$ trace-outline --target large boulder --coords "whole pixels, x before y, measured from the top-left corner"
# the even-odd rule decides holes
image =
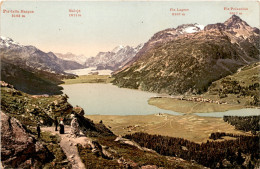
[[[30,135],[25,127],[16,119],[7,115],[1,111],[1,159],[3,167],[18,168],[16,167],[23,168],[32,168],[30,167],[40,168],[36,166],[42,166],[46,163],[52,160],[54,157],[48,150],[44,145],[39,142],[36,142],[35,136]]]

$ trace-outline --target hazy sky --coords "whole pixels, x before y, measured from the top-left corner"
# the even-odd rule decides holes
[[[161,30],[168,28],[176,27],[181,24],[192,23],[198,23],[204,25],[225,21],[232,15],[228,12],[243,12],[239,16],[250,25],[255,27],[259,27],[259,2],[164,2],[128,2],[124,1],[108,2],[84,2],[80,1],[76,2],[45,2],[35,1],[19,2],[5,1],[1,7],[1,36],[9,37],[18,42],[24,45],[33,45],[46,52],[50,51],[63,53],[70,52],[77,54],[83,54],[87,56],[95,56],[98,52],[111,50],[118,45],[125,45],[136,46],[147,41],[155,33]],[[34,11],[34,14],[26,14],[26,18],[13,18],[11,13],[3,13],[6,10],[25,10]],[[189,11],[185,12],[185,16],[172,16],[169,8],[178,9],[189,9]],[[81,17],[69,17],[69,9],[76,9],[80,10]],[[230,11],[224,10],[224,7],[232,8],[248,8],[248,10],[234,10]]]

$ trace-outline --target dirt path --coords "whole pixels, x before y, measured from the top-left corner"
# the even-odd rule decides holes
[[[59,134],[59,132],[54,130],[54,127],[41,127],[42,131],[46,131],[50,132],[55,135],[56,134],[58,134],[60,136],[61,140],[59,144],[65,153],[68,159],[71,163],[72,165],[72,169],[85,169],[85,166],[81,160],[76,146],[78,143],[83,144],[87,142],[88,140],[88,138],[81,133],[80,137],[76,138],[73,138],[70,134],[70,126],[65,126],[65,134]]]

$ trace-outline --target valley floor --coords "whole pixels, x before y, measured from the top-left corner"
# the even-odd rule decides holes
[[[81,75],[79,76],[74,79],[64,79],[63,81],[66,86],[66,84],[70,84],[87,83],[112,83],[110,82],[114,79],[109,76],[111,75]]]
[[[195,115],[189,114],[181,116],[177,116],[166,114],[156,114],[154,115],[137,115],[127,116],[105,115],[87,115],[86,117],[94,121],[94,122],[98,122],[101,120],[113,132],[117,135],[124,135],[137,132],[145,132],[151,134],[158,134],[166,136],[177,137],[187,139],[198,143],[205,142],[209,139],[210,134],[214,132],[224,132],[228,133],[249,135],[251,134],[241,131],[235,130],[234,126],[229,125],[228,123],[224,122],[222,118],[206,117],[202,117]],[[230,139],[229,137],[224,139]]]

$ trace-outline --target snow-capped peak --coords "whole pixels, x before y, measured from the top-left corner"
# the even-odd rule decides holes
[[[180,31],[178,32],[182,34],[187,33],[193,33],[198,32],[204,29],[204,25],[201,25],[196,23],[194,24],[186,24],[178,26],[177,29]]]
[[[0,46],[8,47],[13,45],[18,46],[23,46],[21,45],[17,42],[13,41],[11,38],[0,36]]]
[[[194,25],[198,27],[202,30],[204,30],[204,27],[206,26],[198,24],[197,23]]]
[[[120,45],[116,47],[111,51],[114,53],[116,53],[122,49],[126,47],[122,45]]]

